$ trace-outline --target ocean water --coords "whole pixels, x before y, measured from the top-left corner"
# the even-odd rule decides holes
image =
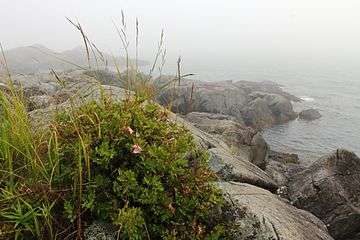
[[[294,153],[298,154],[301,161],[305,164],[309,164],[324,155],[339,148],[344,148],[355,152],[360,156],[360,67],[348,66],[341,67],[337,64],[331,65],[309,64],[304,66],[300,64],[286,65],[261,65],[255,64],[248,66],[241,65],[230,67],[228,65],[213,67],[205,64],[201,67],[194,65],[188,68],[191,72],[196,73],[196,77],[201,80],[215,81],[220,80],[246,80],[255,81],[270,80],[281,84],[286,91],[302,98],[304,101],[300,103],[294,103],[294,107],[297,112],[308,108],[314,108],[319,110],[323,118],[313,121],[296,120],[285,124],[275,126],[264,130],[263,134],[271,149],[279,151]]]

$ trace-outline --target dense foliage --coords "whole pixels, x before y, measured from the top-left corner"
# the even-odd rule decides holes
[[[57,114],[44,141],[37,146],[37,155],[40,161],[34,167],[41,169],[35,174],[27,174],[27,169],[16,171],[11,180],[16,182],[10,186],[4,181],[1,187],[0,203],[3,207],[0,216],[3,228],[11,226],[16,230],[16,236],[23,238],[49,239],[79,238],[83,237],[83,230],[94,221],[112,222],[115,226],[119,239],[218,239],[222,231],[221,226],[211,220],[211,214],[222,205],[221,194],[213,183],[215,177],[207,166],[207,154],[196,147],[192,137],[184,128],[169,121],[168,112],[159,106],[136,97],[118,104],[106,98],[99,102],[88,103],[79,108]]]

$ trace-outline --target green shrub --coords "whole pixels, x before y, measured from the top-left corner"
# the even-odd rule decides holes
[[[218,239],[222,234],[221,220],[212,216],[223,205],[220,190],[214,185],[215,175],[208,168],[206,153],[197,147],[190,133],[184,128],[170,121],[167,110],[138,96],[120,103],[115,102],[105,96],[100,101],[87,103],[79,108],[71,107],[66,111],[58,113],[51,123],[49,132],[42,128],[33,130],[26,111],[26,104],[16,95],[3,95],[0,102],[2,110],[0,132],[0,239],[59,239],[72,238],[83,239],[84,228],[95,222],[113,223],[120,239]]]
[[[192,137],[187,130],[169,121],[167,111],[155,104],[148,103],[138,98],[131,100],[127,100],[122,103],[115,103],[111,101],[91,102],[74,111],[59,114],[52,125],[52,129],[56,135],[56,146],[51,148],[50,155],[56,156],[56,160],[58,164],[54,170],[53,187],[59,190],[71,187],[72,191],[63,195],[62,212],[64,219],[81,224],[90,224],[94,220],[110,221],[119,227],[119,232],[121,239],[198,239],[210,238],[218,234],[220,227],[213,223],[209,219],[213,209],[221,205],[221,195],[218,189],[213,184],[215,177],[207,166],[207,154],[196,147]]]

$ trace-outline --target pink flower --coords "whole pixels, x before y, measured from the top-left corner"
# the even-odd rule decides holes
[[[132,153],[135,154],[140,154],[142,152],[142,148],[137,144],[134,144],[132,147]]]
[[[131,135],[135,132],[134,131],[131,127],[125,127],[124,130],[125,132]]]

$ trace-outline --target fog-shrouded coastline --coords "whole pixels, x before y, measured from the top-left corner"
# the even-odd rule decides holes
[[[183,153],[189,161],[184,167],[196,170],[185,172],[196,173],[199,162],[195,158],[198,147],[206,152],[209,169],[217,175],[217,184],[229,204],[224,206],[225,213],[215,218],[222,222],[245,222],[244,228],[230,224],[231,239],[242,239],[243,233],[248,232],[254,237],[267,236],[271,239],[303,239],[326,240],[341,239],[352,240],[359,235],[359,221],[352,218],[359,214],[354,206],[358,205],[360,160],[352,151],[357,152],[359,107],[357,73],[348,68],[331,68],[326,65],[284,64],[260,64],[223,64],[195,64],[185,60],[180,64],[180,74],[191,76],[187,79],[171,75],[179,69],[164,69],[161,76],[145,74],[150,66],[141,66],[141,71],[131,74],[134,70],[129,68],[122,72],[107,71],[114,67],[106,64],[74,69],[74,64],[60,65],[39,55],[34,63],[31,58],[21,59],[16,56],[27,56],[29,46],[9,58],[10,77],[14,84],[7,85],[8,75],[4,75],[0,83],[3,98],[9,97],[10,102],[20,98],[23,115],[9,118],[4,114],[4,120],[15,126],[18,119],[28,117],[26,129],[44,130],[51,127],[59,111],[72,112],[79,123],[87,125],[87,121],[83,121],[84,116],[88,116],[98,138],[106,137],[91,144],[101,156],[98,144],[103,141],[109,146],[107,139],[118,130],[122,136],[139,138],[146,134],[138,129],[144,127],[147,133],[153,123],[138,123],[139,119],[143,119],[141,111],[149,111],[146,115],[153,116],[157,112],[161,118],[156,121],[187,129],[190,138],[195,140],[189,152]],[[145,139],[139,144],[124,144],[115,139],[110,141],[118,143],[111,153],[121,152],[118,158],[111,159],[103,165],[110,171],[107,175],[112,176],[113,170],[108,164],[123,162],[128,155],[148,159],[146,153],[157,153],[145,148],[153,145]],[[101,228],[97,221],[87,219],[91,225],[84,227],[85,239],[90,240],[94,234],[113,235],[116,228]],[[85,65],[82,60],[87,54],[82,48],[77,48],[74,55],[65,54],[66,60],[75,62],[75,66]],[[175,138],[165,130],[157,139],[171,138],[165,142],[161,142],[161,149],[168,145],[173,146]],[[126,113],[130,107],[119,108],[120,104],[132,103],[139,101],[139,111]],[[168,155],[161,151],[162,158],[155,157],[156,166],[169,165]],[[64,125],[64,132],[80,132],[71,129],[74,124],[72,117],[66,118],[70,125]],[[134,120],[126,120],[124,127],[115,127],[123,121],[116,116],[134,116]],[[61,211],[54,213],[54,220],[63,215],[62,202],[56,202]],[[161,105],[172,111],[153,111]],[[4,104],[6,113],[17,113]],[[113,108],[120,112],[115,115],[107,115]],[[24,68],[34,72],[26,74],[19,74]],[[104,202],[100,197],[94,196],[95,202]],[[175,82],[174,87],[162,88],[170,83]],[[19,98],[11,97],[18,92],[23,93]],[[117,225],[108,219],[106,223],[110,226]],[[167,164],[158,164],[160,159],[165,159]],[[103,192],[103,187],[99,184],[97,192]],[[312,121],[296,120],[298,116]],[[107,132],[105,126],[116,126]],[[19,69],[16,60],[23,61]],[[53,55],[51,49],[41,48],[46,51]],[[105,124],[107,118],[115,123]],[[98,166],[95,161],[90,171]],[[109,179],[109,184],[119,180]],[[111,149],[104,147],[106,154]],[[90,117],[94,110],[95,118]],[[107,187],[110,191],[117,188]],[[92,131],[87,128],[85,134]],[[150,140],[156,134],[150,134]],[[125,146],[127,150],[118,150]],[[142,85],[144,79],[148,80]]]
[[[240,80],[255,81],[272,81],[282,85],[283,90],[303,99],[301,103],[293,103],[295,111],[299,112],[305,109],[313,108],[320,111],[322,118],[312,121],[296,120],[264,129],[263,136],[274,151],[297,153],[304,164],[309,164],[325,154],[338,148],[345,148],[360,154],[360,130],[357,125],[360,120],[360,71],[354,60],[344,59],[344,61],[303,61],[292,59],[285,61],[276,58],[272,60],[266,58],[253,60],[243,57],[223,60],[217,59],[198,61],[184,58],[182,62],[182,72],[196,74],[190,78],[206,81],[225,81],[229,80],[236,81]],[[13,49],[5,52],[8,57],[9,66],[17,70],[21,67],[20,71],[27,68],[42,71],[50,66],[60,67],[64,65],[51,55],[52,51],[41,45],[34,45],[29,47]],[[164,73],[171,74],[176,73],[176,62],[168,58]],[[84,64],[85,50],[81,49],[81,57],[66,57],[79,64]],[[141,61],[144,71],[148,71],[148,62]],[[20,59],[18,54],[24,52],[29,54],[20,54]],[[37,50],[41,46],[42,51]],[[37,59],[34,60],[34,52]],[[122,65],[125,60],[121,59]]]
[[[330,151],[340,148],[345,148],[360,154],[360,130],[358,126],[360,119],[360,73],[355,64],[351,65],[340,64],[300,62],[290,63],[269,62],[249,64],[235,61],[229,64],[217,65],[204,63],[200,64],[188,64],[184,70],[195,73],[197,79],[213,81],[231,80],[235,81],[239,80],[260,81],[269,80],[281,84],[284,90],[303,99],[302,103],[294,103],[294,109],[299,112],[304,109],[314,108],[320,111],[322,118],[314,121],[305,121],[297,119],[284,124],[265,129],[263,134],[271,148],[278,151],[296,153],[304,164],[309,164]]]
[[[66,239],[87,240],[144,239],[217,240],[360,240],[360,39],[360,0],[222,1],[212,0],[138,1],[122,0],[93,1],[83,0],[1,0],[0,43],[0,239]]]
[[[357,67],[355,60],[346,59],[333,61],[329,60],[325,61],[307,61],[295,58],[285,61],[274,57],[273,61],[267,57],[250,59],[245,56],[240,58],[222,59],[204,59],[200,61],[194,61],[185,57],[182,62],[182,72],[196,74],[190,78],[206,81],[224,81],[231,80],[235,82],[239,80],[254,81],[272,81],[280,84],[285,91],[302,99],[300,103],[292,102],[296,112],[306,109],[313,108],[320,111],[322,118],[312,121],[296,120],[264,129],[263,136],[274,151],[297,153],[304,164],[309,164],[325,154],[338,148],[345,148],[360,154],[360,130],[357,125],[360,120],[360,99],[358,94],[360,90],[360,71]],[[8,58],[9,66],[16,72],[26,73],[29,69],[41,72],[53,68],[73,68],[72,64],[66,67],[63,62],[53,57],[54,51],[38,44],[31,46],[13,49],[5,52]],[[62,58],[83,66],[86,59],[85,49],[79,47],[63,53],[77,52],[74,54],[61,55]],[[170,74],[176,73],[176,62],[169,57],[163,73]],[[146,72],[149,67],[149,62],[140,60],[141,68]],[[119,63],[124,64],[124,58],[120,58]],[[80,56],[74,57],[77,53]],[[55,53],[57,57],[60,53]]]

